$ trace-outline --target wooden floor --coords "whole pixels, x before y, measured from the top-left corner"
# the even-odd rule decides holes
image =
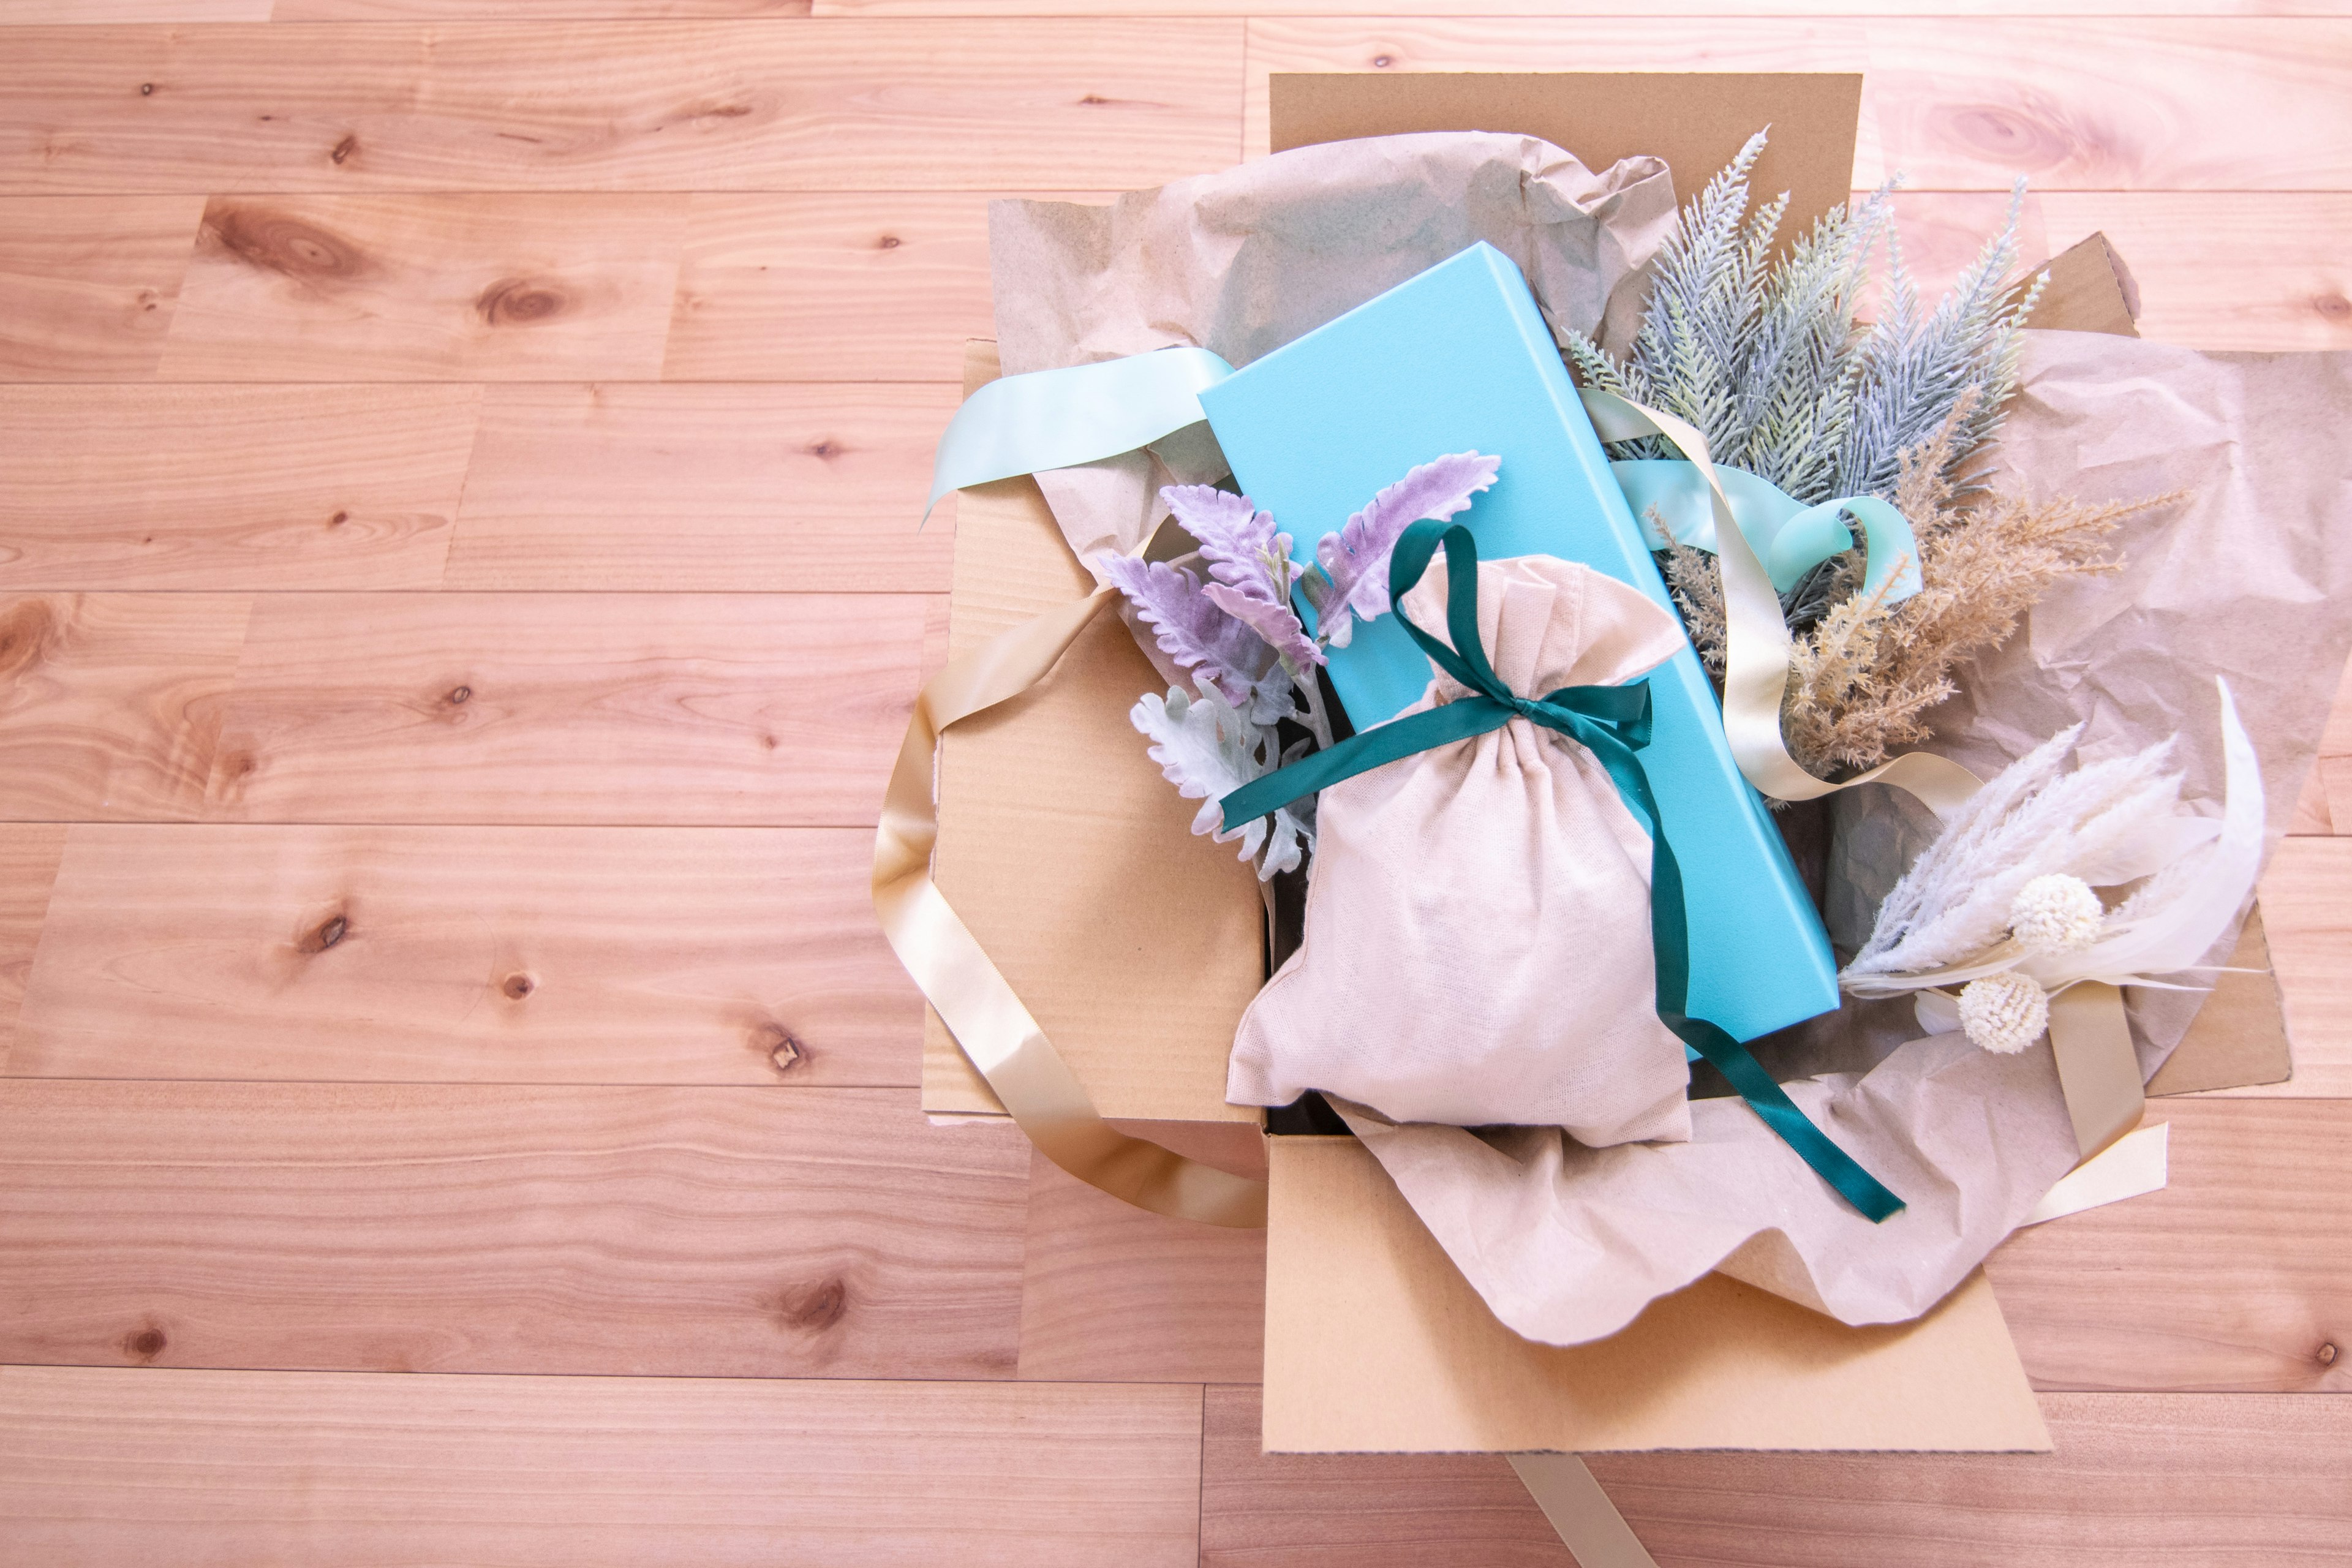
[[[919,1004],[873,929],[864,890],[874,816],[913,690],[942,650],[950,529],[913,530],[965,339],[990,331],[983,209],[992,192],[1111,192],[1262,151],[1270,71],[1434,68],[1867,68],[1858,184],[1904,169],[1916,251],[1948,269],[2024,173],[2036,251],[2105,229],[2140,279],[2148,335],[2221,349],[2352,347],[2352,14],[2343,0],[1949,0],[1950,16],[1864,16],[1870,0],[1668,1],[1688,16],[1361,16],[1366,0],[0,0],[0,1560],[12,1564],[877,1564],[1558,1565],[1568,1558],[1499,1458],[1264,1459],[1255,1446],[1262,1240],[1143,1217],[1066,1180],[1001,1130],[929,1127],[917,1108]],[[2169,1191],[2017,1237],[1992,1266],[2058,1442],[2054,1458],[1623,1457],[1593,1466],[1664,1565],[2105,1565],[2352,1563],[2352,713],[2345,714],[2263,892],[2299,1061],[2279,1088],[2158,1103],[2175,1127]]]

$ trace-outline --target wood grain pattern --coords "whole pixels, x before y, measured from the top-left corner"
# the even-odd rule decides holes
[[[269,19],[270,0],[0,0],[0,26],[257,22]]]
[[[824,385],[540,385],[493,387],[488,394],[445,585],[455,588],[945,593],[954,533],[947,509],[919,532],[933,449],[959,399],[955,385],[828,384]]]
[[[1127,188],[1228,163],[1234,158],[1244,34],[1239,20],[1108,20],[1076,28],[1043,22],[753,21],[347,24],[306,34],[297,48],[277,26],[26,27],[10,32],[10,120],[0,123],[0,193],[704,190]]]
[[[2352,184],[2352,104],[2338,85],[2352,58],[2352,24],[2335,18],[2021,18],[1993,26],[1960,18],[1878,16],[1853,21],[1624,17],[1580,18],[1254,19],[1249,25],[1245,146],[1253,154],[1267,148],[1265,76],[1277,70],[1419,70],[1831,69],[1867,71],[1855,183],[1868,187],[1901,170],[1918,189],[2005,189],[2021,174],[2045,190],[2344,190]]]
[[[0,197],[0,381],[97,381],[144,379],[155,372],[194,240],[203,203],[194,195],[107,197]]]
[[[873,925],[868,907],[872,837],[863,829],[614,829],[86,826],[76,828],[47,912],[37,963],[25,943],[32,986],[6,1071],[38,1077],[553,1083],[912,1085],[919,1079],[918,996]],[[0,911],[0,1023],[11,1010],[5,993],[15,919]]]
[[[1502,1455],[1454,1454],[1308,1456],[1262,1454],[1260,1390],[1254,1386],[1210,1386],[1204,1399],[1200,1526],[1201,1568],[1578,1568]]]
[[[1042,1156],[1033,1156],[1024,1277],[1020,1373],[1027,1379],[1256,1383],[1263,1366],[1265,1236],[1264,1230],[1233,1230],[1168,1218],[1131,1207],[1064,1173]],[[1259,1130],[1246,1124],[1190,1130],[1182,1124],[1127,1123],[1129,1130],[1166,1141],[1172,1132],[1226,1134],[1211,1148],[1171,1141],[1170,1147],[1248,1174],[1265,1175]]]
[[[2160,1100],[2152,1119],[2170,1121],[2169,1185],[2162,1191],[2016,1232],[1986,1265],[2036,1388],[2171,1391],[2352,1392],[2352,1361],[2336,1351],[2352,1341],[2352,1253],[2326,1242],[2352,1201],[2352,1104],[2341,1100]]]
[[[479,20],[551,22],[588,19],[627,19],[742,17],[792,18],[811,16],[812,0],[276,0],[269,18],[276,21]]]
[[[0,1371],[0,1525],[20,1561],[68,1568],[119,1563],[302,1562],[309,1568],[364,1568],[394,1562],[619,1568],[686,1561],[703,1568],[868,1568],[950,1561],[971,1568],[1192,1568],[1200,1472],[1200,1393],[1194,1388],[620,1378],[456,1377],[16,1367]]]
[[[55,876],[64,848],[66,827],[54,824],[0,824],[0,1072],[7,1069],[10,1059],[9,1040],[19,1011],[46,918]]]
[[[1622,16],[1629,14],[1626,0],[1193,0],[1183,8],[1190,14],[1255,16],[1420,17],[1463,16],[1483,17]],[[1165,14],[1172,0],[814,0],[814,14],[820,16],[909,17],[1056,16],[1083,17]],[[2067,0],[2066,15],[2341,16],[2339,0]],[[1879,16],[1895,10],[1888,0],[1675,0],[1662,13],[1672,18],[1707,16]],[[1989,16],[2046,15],[2047,9],[2026,0],[1932,0],[1904,10],[1908,14]],[[281,18],[289,0],[278,0]],[[641,0],[651,6],[669,0]]]
[[[1590,1467],[1664,1568],[1732,1561],[1759,1568],[1877,1568],[1886,1563],[1949,1568],[1996,1563],[2021,1568],[2165,1568],[2341,1563],[2352,1492],[2342,1485],[2340,1459],[2352,1437],[2352,1402],[2274,1395],[2045,1394],[2042,1400],[2056,1448],[2048,1456],[1826,1456],[1713,1455],[1595,1456]]]
[[[367,595],[287,594],[258,600],[209,778],[206,813],[224,821],[870,826],[916,690],[930,598],[903,595]]]
[[[0,595],[0,820],[187,819],[200,814],[219,724],[247,627],[252,597],[240,595],[58,594]]]
[[[219,196],[208,203],[159,374],[166,379],[307,381],[651,377],[659,373],[687,201],[684,196],[440,195]]]
[[[481,399],[477,387],[0,387],[0,589],[151,588],[425,588],[439,584]]]
[[[1662,1568],[1974,1568],[1995,1563],[2024,1568],[2124,1568],[2340,1563],[2352,1496],[2341,1484],[2341,1457],[2352,1437],[2352,1401],[2282,1396],[2057,1394],[2041,1399],[2057,1448],[2053,1455],[1620,1454],[1592,1456],[1587,1463]],[[1210,1388],[1203,1415],[1202,1561],[1205,1568],[1568,1568],[1572,1562],[1500,1456],[1269,1456],[1259,1454],[1256,1389]]]
[[[1027,1151],[1010,1131],[928,1128],[909,1090],[98,1083],[0,1081],[0,1361],[30,1363],[735,1376],[999,1377],[1014,1369]]]
[[[987,195],[926,191],[903,193],[704,194],[692,197],[664,374],[673,380],[961,380],[964,342],[994,336],[987,249]]]

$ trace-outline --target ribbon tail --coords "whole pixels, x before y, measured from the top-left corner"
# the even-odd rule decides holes
[[[1658,1568],[1655,1560],[1643,1547],[1578,1454],[1526,1452],[1507,1456],[1515,1472],[1574,1558],[1578,1568]]]
[[[877,920],[900,961],[1013,1120],[1039,1150],[1069,1173],[1137,1206],[1165,1215],[1236,1228],[1261,1227],[1266,1222],[1266,1184],[1231,1174],[1111,1128],[1005,978],[934,884],[929,869],[939,826],[933,796],[933,760],[940,732],[957,721],[1008,700],[1042,680],[1114,595],[1106,589],[1014,627],[943,669],[919,694],[888,784],[876,843],[871,892]]]

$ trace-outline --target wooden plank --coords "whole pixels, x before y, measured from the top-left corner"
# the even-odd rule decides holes
[[[1736,1561],[1763,1568],[1950,1568],[1996,1563],[2007,1568],[2188,1568],[2223,1563],[2273,1564],[2341,1563],[2352,1493],[2342,1482],[2341,1457],[2352,1436],[2352,1402],[2279,1395],[2047,1394],[2042,1400],[2057,1448],[2045,1456],[1843,1456],[1708,1455],[1595,1456],[1590,1468],[1663,1565]]]
[[[2005,189],[2021,174],[2045,190],[2342,190],[2352,186],[2352,100],[2340,91],[2341,74],[2352,61],[2352,23],[2337,18],[2020,18],[1993,27],[1964,18],[1877,16],[1853,21],[1614,16],[1588,18],[1254,19],[1249,25],[1244,149],[1257,154],[1268,146],[1265,78],[1274,71],[1379,70],[1826,69],[1867,71],[1855,183],[1870,186],[1900,170],[1920,189]]]
[[[209,816],[236,821],[863,826],[873,824],[915,693],[931,597],[908,595],[376,595],[281,594],[257,601],[205,798]]]
[[[929,1128],[908,1090],[88,1082],[0,1081],[0,1361],[32,1363],[715,1376],[997,1377],[1014,1372],[1027,1148],[1009,1131]]]
[[[2352,1491],[2342,1485],[2341,1456],[2352,1437],[2352,1401],[2258,1395],[2057,1394],[2041,1399],[2057,1447],[2053,1455],[1616,1454],[1591,1456],[1589,1467],[1662,1568],[1737,1563],[1760,1568],[2107,1568],[2339,1562],[2352,1515]],[[1201,1530],[1202,1568],[1570,1568],[1572,1561],[1500,1455],[1276,1456],[1259,1453],[1256,1388],[1210,1388],[1204,1410]]]
[[[144,588],[429,588],[439,584],[481,399],[478,387],[0,387],[0,468],[9,478],[0,495],[0,589]]]
[[[651,377],[658,374],[676,282],[685,196],[515,195],[217,196],[208,204],[159,373],[164,379],[302,381]]]
[[[221,717],[246,630],[252,597],[239,595],[63,594],[0,595],[0,820],[190,818],[200,814]]]
[[[0,198],[0,381],[142,381],[154,374],[193,244],[202,204],[194,195]]]
[[[829,384],[825,385],[533,385],[494,387],[488,394],[446,582],[452,588],[945,593],[954,532],[947,509],[919,532],[933,449],[959,399],[956,385]]]
[[[524,1378],[14,1368],[0,1370],[0,1527],[18,1560],[67,1568],[139,1563],[302,1563],[310,1568],[362,1568],[393,1562],[625,1568],[658,1562],[734,1568],[821,1563],[845,1568],[950,1562],[971,1568],[1192,1568],[1198,1512],[1200,1400],[1197,1389],[928,1382],[859,1384],[660,1378]]]
[[[7,0],[0,5],[0,25],[19,26],[58,24],[91,25],[123,24],[258,22],[269,19],[270,0]]]
[[[277,21],[413,21],[416,20],[555,22],[586,19],[623,19],[740,17],[793,18],[811,15],[811,0],[277,0],[270,17]]]
[[[66,827],[53,824],[0,824],[0,1071],[9,1068],[9,1043],[30,973],[65,840]]]
[[[2017,1232],[1986,1264],[2036,1388],[2148,1391],[2352,1392],[2352,1359],[2336,1353],[2347,1330],[2340,1312],[2352,1295],[2352,1253],[2334,1243],[2352,1198],[2352,1101],[2191,1099],[2155,1101],[2151,1120],[2169,1121],[2169,1184],[2162,1191]]]
[[[919,1079],[919,1001],[867,914],[872,840],[866,829],[463,828],[85,826],[76,828],[47,916],[9,1072],[38,1077],[561,1083],[914,1085]],[[0,913],[0,1018],[5,1018],[8,919]]]
[[[1024,1274],[1020,1373],[1024,1379],[1255,1383],[1263,1367],[1265,1232],[1213,1226],[1153,1215],[1113,1198],[1034,1154]],[[1263,1136],[1255,1125],[1132,1122],[1126,1129],[1241,1173],[1265,1176]]]
[[[1626,0],[1191,0],[1183,8],[1187,14],[1256,16],[1417,17],[1458,16],[1500,17],[1622,16],[1629,14]],[[813,0],[817,16],[908,17],[1057,16],[1086,17],[1165,14],[1173,9],[1172,0]],[[2341,16],[2338,0],[2067,0],[2066,15]],[[1674,0],[1668,16],[1876,16],[1892,11],[1887,0]],[[2046,15],[2048,8],[2026,0],[1935,0],[1908,9],[1913,14],[1994,16]],[[649,5],[668,0],[642,0]]]
[[[1266,1455],[1261,1451],[1260,1390],[1254,1386],[1210,1386],[1204,1401],[1200,1528],[1202,1568],[1578,1568],[1501,1454]]]
[[[978,192],[698,194],[691,200],[664,375],[672,380],[959,380],[965,340],[994,337],[987,247],[986,195]]]
[[[2352,838],[2291,837],[2279,844],[2260,887],[2266,929],[2285,1014],[2294,1073],[2287,1082],[2220,1093],[2253,1098],[2296,1097],[2352,1099]]]
[[[355,23],[310,29],[231,25],[199,28],[29,27],[10,31],[10,119],[0,130],[0,192],[209,192],[1128,188],[1228,163],[1235,155],[1244,32],[1238,19],[1108,20],[1079,26],[1023,20],[922,23],[751,20],[702,22]]]

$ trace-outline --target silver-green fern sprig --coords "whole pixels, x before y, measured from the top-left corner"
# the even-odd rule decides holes
[[[1570,332],[1564,355],[1581,381],[1675,414],[1701,429],[1717,460],[1757,473],[1809,505],[1839,494],[1891,494],[1898,452],[1931,438],[1966,390],[1978,395],[1954,445],[1950,478],[1964,484],[1968,463],[1995,431],[2014,381],[2024,318],[2038,296],[2040,281],[2014,300],[2000,286],[2016,259],[2021,181],[2004,228],[1925,321],[1895,237],[1889,186],[1824,216],[1774,266],[1769,251],[1789,199],[1785,194],[1749,214],[1749,178],[1767,135],[1759,132],[1690,204],[1654,266],[1652,294],[1634,343],[1622,361],[1584,335]],[[1880,321],[1864,331],[1853,319],[1881,237],[1887,241],[1891,267]],[[1613,447],[1618,457],[1672,457],[1664,444],[1654,438]],[[1823,584],[1793,591],[1789,607],[1802,616]]]
[[[1977,398],[1958,429],[1946,475],[1965,494],[1971,460],[1996,432],[2015,382],[2025,322],[2046,281],[2046,272],[2013,296],[2004,284],[2018,260],[2017,236],[2026,184],[2015,184],[2005,224],[1924,321],[1916,286],[1903,264],[1898,237],[1889,226],[1887,280],[1878,321],[1857,341],[1852,356],[1855,378],[1850,420],[1837,452],[1833,493],[1886,495],[1895,488],[1899,453],[1932,439],[1964,394],[1973,391]]]

